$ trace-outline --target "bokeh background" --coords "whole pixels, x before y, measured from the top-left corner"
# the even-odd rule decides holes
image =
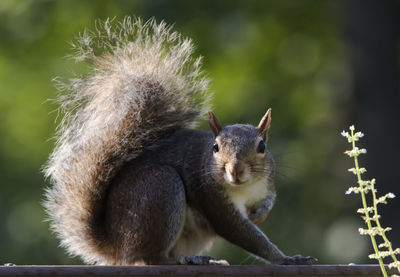
[[[28,0],[0,0],[0,264],[11,262],[17,264],[80,264],[80,260],[66,255],[49,229],[41,203],[46,182],[41,173],[41,169],[54,145],[53,137],[56,124],[57,106],[46,100],[55,98],[56,92],[52,79],[57,76],[67,79],[75,72],[84,73],[88,68],[65,57],[71,53],[70,42],[86,28],[92,29],[96,19],[134,15],[147,19],[153,16],[174,25],[176,30],[193,39],[197,47],[196,52],[204,56],[204,68],[212,79],[211,88],[215,93],[213,103],[215,112],[223,124],[240,122],[256,124],[269,106],[273,108],[273,122],[268,146],[277,159],[278,169],[276,184],[278,193],[277,202],[268,219],[260,228],[287,254],[301,253],[319,258],[320,263],[355,263],[370,262],[366,256],[372,252],[368,238],[359,236],[357,229],[364,225],[355,211],[361,204],[357,195],[346,196],[344,192],[355,180],[347,171],[352,161],[342,154],[349,146],[340,135],[341,131],[353,123],[366,134],[361,143],[369,152],[360,160],[368,170],[368,176],[377,178],[378,193],[392,192],[400,196],[398,172],[400,135],[399,116],[399,1],[319,1],[305,0],[255,1],[222,1],[208,0],[202,1],[154,0],[150,1]],[[244,251],[220,239],[210,252],[213,256],[227,259],[234,264],[263,263]],[[394,229],[389,235],[395,246],[400,247],[399,199],[395,198],[387,207],[381,208],[383,224]]]

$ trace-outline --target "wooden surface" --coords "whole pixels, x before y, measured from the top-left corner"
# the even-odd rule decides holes
[[[96,276],[159,276],[253,276],[327,276],[331,277],[338,276],[346,276],[350,277],[361,276],[382,276],[380,269],[378,265],[324,265],[302,266],[205,266],[147,266],[143,267],[115,266],[30,266],[0,266],[0,276]]]

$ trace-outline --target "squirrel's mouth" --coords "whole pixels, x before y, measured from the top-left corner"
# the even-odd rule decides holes
[[[236,187],[245,185],[248,181],[240,181],[239,180],[232,182],[228,182],[229,185],[233,187]]]
[[[251,176],[250,174],[246,174],[242,176],[233,176],[228,173],[225,173],[224,176],[226,183],[233,187],[246,185],[251,180]]]

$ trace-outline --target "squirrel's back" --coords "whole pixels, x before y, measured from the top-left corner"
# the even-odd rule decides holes
[[[61,244],[68,249],[70,254],[81,256],[86,263],[111,263],[104,249],[107,245],[102,228],[102,206],[109,183],[119,169],[128,161],[142,155],[147,149],[151,149],[159,138],[179,127],[192,127],[208,109],[209,94],[207,92],[208,81],[200,70],[200,58],[192,59],[193,46],[190,40],[183,38],[164,23],[157,24],[153,19],[144,23],[139,19],[126,17],[121,23],[109,21],[97,24],[96,32],[85,32],[73,46],[77,51],[76,60],[89,60],[94,65],[89,76],[71,80],[70,84],[63,86],[59,100],[64,116],[59,127],[56,146],[44,170],[52,185],[46,191],[45,207],[49,216],[51,226],[61,240]]]

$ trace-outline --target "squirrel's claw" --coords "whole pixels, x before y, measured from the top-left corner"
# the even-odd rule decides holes
[[[229,265],[229,263],[225,260],[216,260],[212,257],[208,256],[198,256],[194,255],[196,256],[181,256],[178,261],[178,264],[183,265]]]
[[[317,259],[309,256],[305,257],[300,255],[296,255],[294,256],[287,256],[278,264],[283,265],[312,265],[312,263],[317,261]]]
[[[229,266],[230,265],[228,261],[224,260],[215,260],[213,259],[209,261],[209,264],[212,265],[227,266]]]

